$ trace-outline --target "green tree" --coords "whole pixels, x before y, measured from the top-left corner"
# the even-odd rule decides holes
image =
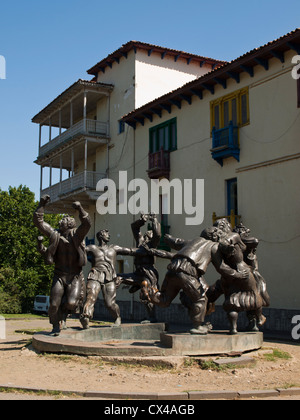
[[[37,229],[33,224],[32,217],[38,203],[35,200],[34,193],[27,187],[22,185],[18,187],[9,187],[8,191],[4,191],[0,190],[0,312],[5,313],[10,312],[9,305],[14,311],[29,311],[32,307],[33,299],[36,294],[49,294],[52,276],[53,276],[53,267],[46,265],[37,250],[37,238],[39,234]],[[46,215],[46,221],[56,228],[61,217],[60,215]]]

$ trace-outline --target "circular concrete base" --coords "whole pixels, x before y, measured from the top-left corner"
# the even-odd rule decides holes
[[[206,335],[192,335],[188,333],[176,333],[166,332],[166,327],[164,323],[142,325],[140,324],[124,324],[119,327],[93,327],[87,330],[75,329],[71,329],[61,332],[60,336],[54,337],[47,333],[36,333],[33,337],[33,345],[36,350],[43,352],[66,353],[89,356],[128,356],[132,357],[136,356],[140,357],[147,356],[200,356],[224,354],[235,352],[241,353],[261,348],[263,344],[263,334],[260,332],[253,332],[239,333],[236,335],[230,335],[223,331],[213,331]]]

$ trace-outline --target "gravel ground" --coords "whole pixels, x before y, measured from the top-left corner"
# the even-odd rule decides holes
[[[126,363],[118,364],[111,364],[98,357],[90,357],[47,354],[37,354],[29,343],[34,330],[50,330],[48,318],[27,320],[6,320],[6,339],[0,341],[0,386],[15,387],[29,387],[53,390],[63,390],[82,392],[93,391],[152,393],[171,393],[191,391],[219,391],[264,390],[280,388],[300,387],[300,345],[292,343],[265,342],[262,350],[247,354],[255,358],[256,364],[246,367],[227,367],[217,371],[208,358],[205,358],[205,369],[201,368],[197,362],[192,360],[173,368],[139,366]],[[71,399],[70,397],[47,395],[30,395],[18,394],[18,399]],[[0,399],[13,399],[14,394],[0,392]],[[68,327],[79,326],[79,322],[75,320],[68,320]],[[275,349],[277,356],[267,360]],[[281,357],[286,353],[291,357],[286,359]],[[286,397],[286,399],[300,399],[300,397]]]

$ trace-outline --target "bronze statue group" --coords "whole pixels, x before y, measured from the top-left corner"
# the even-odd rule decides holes
[[[89,328],[89,322],[93,317],[95,304],[101,290],[104,302],[114,321],[114,326],[121,326],[120,309],[116,301],[118,287],[122,284],[128,285],[130,294],[140,291],[140,299],[146,307],[149,322],[156,322],[155,313],[155,306],[168,308],[179,293],[181,303],[187,308],[193,327],[189,333],[206,335],[212,327],[205,323],[205,317],[214,310],[214,304],[219,297],[225,295],[223,307],[228,317],[230,327],[229,334],[237,334],[238,313],[245,311],[249,321],[248,331],[258,331],[265,321],[262,311],[263,307],[269,306],[270,300],[266,288],[266,282],[259,272],[256,253],[258,240],[250,235],[250,231],[242,224],[232,228],[227,219],[220,219],[212,226],[204,230],[199,237],[187,240],[165,235],[163,240],[174,252],[157,249],[161,238],[161,227],[155,214],[143,215],[130,226],[136,243],[136,248],[127,248],[109,244],[111,234],[106,230],[102,230],[97,233],[98,245],[85,246],[84,242],[91,226],[90,218],[79,202],[73,202],[73,209],[79,212],[80,226],[76,227],[75,219],[69,216],[63,217],[57,231],[44,221],[44,210],[50,200],[50,196],[43,196],[32,220],[43,236],[38,236],[38,249],[47,263],[55,266],[50,296],[49,320],[53,327],[51,334],[57,336],[66,326],[66,320],[69,314],[79,311],[81,324],[84,329]],[[117,255],[134,256],[134,272],[117,274],[116,267]],[[156,257],[170,260],[164,280],[160,289],[158,283],[159,275],[154,263]],[[209,287],[203,279],[210,262],[214,266],[220,278]],[[89,260],[92,265],[86,282],[82,270]],[[147,222],[152,227],[143,234],[141,230]],[[43,244],[44,236],[50,239],[48,249]]]

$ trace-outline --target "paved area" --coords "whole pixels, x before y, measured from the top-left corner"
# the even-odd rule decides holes
[[[137,399],[190,401],[200,399],[277,399],[300,400],[300,344],[265,341],[262,351],[247,354],[257,362],[250,366],[237,366],[231,365],[216,369],[211,359],[182,358],[164,366],[161,360],[155,359],[130,362],[125,360],[123,362],[95,357],[84,357],[35,353],[30,344],[33,332],[50,329],[48,318],[27,321],[19,320],[6,320],[6,338],[0,341],[0,399],[51,399],[55,400],[80,399]],[[69,326],[78,326],[78,320],[68,320]],[[27,392],[28,388],[42,390],[42,392]],[[64,395],[65,391],[75,391],[70,395]],[[24,392],[14,392],[20,387]],[[46,391],[61,391],[54,394]],[[282,393],[277,392],[281,387]],[[294,395],[287,395],[294,391]],[[268,354],[273,357],[266,358]],[[7,392],[2,392],[4,387]]]

